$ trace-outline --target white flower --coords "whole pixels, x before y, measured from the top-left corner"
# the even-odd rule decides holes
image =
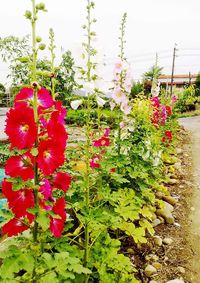
[[[106,102],[105,100],[98,96],[97,96],[96,100],[97,98],[97,103],[99,107],[103,107]]]
[[[115,108],[116,104],[112,101],[111,100],[109,104],[110,104],[111,111]]]
[[[85,96],[91,95],[94,91],[94,84],[91,82],[87,82],[89,83],[85,83],[84,86]]]
[[[126,115],[130,114],[132,109],[132,108],[129,104],[125,102],[126,103],[122,103],[120,107],[121,111]]]
[[[76,110],[83,102],[83,100],[75,100],[70,103],[72,109]]]
[[[125,94],[123,92],[119,86],[115,87],[115,88],[113,92],[112,97],[116,104],[124,103],[124,105],[127,101],[127,98]]]

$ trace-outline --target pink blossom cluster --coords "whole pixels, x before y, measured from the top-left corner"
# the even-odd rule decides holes
[[[111,106],[111,111],[116,105],[120,107],[121,111],[126,115],[130,114],[131,110],[131,107],[129,103],[128,94],[130,93],[132,86],[131,74],[130,67],[126,61],[120,60],[115,64],[114,73],[114,89],[112,95],[112,100],[110,104]]]
[[[156,128],[159,128],[160,125],[165,125],[166,122],[168,117],[170,117],[172,114],[172,108],[170,106],[166,105],[162,105],[160,102],[160,98],[157,96],[156,96],[152,98],[151,99],[150,101],[153,109],[153,113],[151,117],[151,122],[154,124]]]

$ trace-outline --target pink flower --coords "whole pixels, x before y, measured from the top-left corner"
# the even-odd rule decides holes
[[[158,96],[156,96],[152,98],[151,98],[150,102],[151,100],[151,105],[156,108],[159,108],[160,106],[160,101]]]
[[[178,96],[172,95],[172,104],[175,104],[178,98],[176,97]]]
[[[110,133],[110,128],[106,128],[104,133],[104,137],[108,137]]]
[[[121,59],[119,60],[115,63],[114,70],[114,76],[116,74],[120,74],[123,69],[123,62]]]
[[[127,102],[127,98],[125,94],[124,94],[119,86],[115,87],[115,88],[113,92],[112,97],[115,103],[119,105],[120,103],[124,103]]]
[[[109,146],[110,144],[110,139],[106,137],[101,137],[101,138],[97,140],[93,140],[93,146],[98,147]]]
[[[28,107],[22,107],[18,108],[11,108],[7,115],[6,125],[5,132],[8,136],[11,142],[11,146],[19,149],[30,148],[34,145],[36,139],[37,133],[37,126],[34,120],[34,116],[33,109]]]
[[[23,88],[16,96],[14,101],[15,105],[15,107],[28,106],[32,106],[33,104],[34,96],[33,89],[31,88]],[[37,102],[40,109],[44,109],[49,108],[53,106],[53,100],[48,90],[44,88],[41,88],[37,93]]]
[[[12,177],[20,177],[25,181],[29,180],[27,179],[32,179],[34,178],[33,163],[33,156],[29,153],[27,153],[22,156],[11,156],[6,162],[5,167],[5,171],[6,175],[8,175]]]
[[[127,103],[122,103],[120,107],[121,111],[126,115],[130,114],[132,109],[132,107]]]
[[[93,159],[90,161],[90,167],[93,168],[100,168],[100,164],[98,162],[100,161],[101,157],[100,155],[95,155],[91,158]]]

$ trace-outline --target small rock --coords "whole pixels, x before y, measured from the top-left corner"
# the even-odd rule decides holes
[[[150,277],[154,275],[157,271],[157,269],[152,265],[147,265],[147,266],[144,271],[145,275],[148,277]]]
[[[174,224],[175,220],[172,214],[173,208],[174,210],[173,206],[166,202],[163,202],[163,207],[161,209],[157,209],[156,212],[157,215],[163,217],[165,219],[166,223],[170,224]]]
[[[180,148],[176,148],[177,155],[178,154],[182,154],[183,152],[184,151]]]
[[[184,185],[180,185],[179,188],[182,189],[184,188]]]
[[[162,269],[162,265],[158,262],[155,262],[151,265],[154,266],[157,270],[161,270]]]
[[[181,279],[176,279],[172,280],[166,282],[168,283],[183,283],[185,282]]]
[[[165,221],[163,217],[159,216],[158,219],[160,220],[161,224],[165,223]]]
[[[185,274],[186,271],[184,270],[186,269],[180,266],[177,268],[178,272],[182,273],[180,274]]]
[[[178,183],[178,180],[176,179],[169,179],[167,182],[168,184],[173,185]]]
[[[155,245],[159,246],[163,246],[162,245],[163,242],[161,237],[157,236],[156,237],[155,235],[154,240]]]
[[[158,199],[162,199],[164,197],[164,193],[163,193],[159,191],[157,192],[155,193],[157,194],[155,194]]]
[[[157,218],[154,220],[153,219],[152,226],[154,227],[159,226],[157,225],[161,224],[161,220]]]
[[[167,245],[171,245],[173,243],[173,239],[169,238],[164,238],[163,241],[163,243]]]
[[[177,199],[176,199],[171,196],[164,196],[163,198],[165,201],[173,206],[177,203]]]
[[[189,208],[192,210],[190,211],[195,211],[195,208],[193,207]]]
[[[174,225],[179,228],[182,226],[178,223],[176,222],[175,222]]]
[[[150,255],[146,255],[145,258],[146,261],[150,261],[150,260],[154,261],[158,261],[159,259],[159,257],[157,255],[153,254],[148,254]]]

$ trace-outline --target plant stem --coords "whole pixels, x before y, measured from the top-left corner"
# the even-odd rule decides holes
[[[32,5],[33,17],[31,22],[32,24],[32,45],[33,57],[33,61],[32,78],[35,83],[36,79],[36,65],[37,59],[36,40],[36,15],[35,0],[32,0]],[[38,192],[37,185],[39,184],[38,175],[38,166],[36,161],[36,157],[34,157],[34,186],[35,184],[34,192],[34,196],[35,206],[37,209],[38,205]],[[38,123],[37,103],[37,86],[33,88],[34,100],[33,102],[34,116],[35,123]],[[35,218],[33,230],[33,241],[36,242],[37,242],[38,227],[37,219],[37,215],[34,216],[36,216]],[[38,143],[38,137],[36,139],[35,146],[37,149]]]
[[[88,93],[87,104],[87,108],[86,129],[86,164],[85,185],[85,203],[87,211],[89,212],[90,202],[90,129],[90,100],[90,96]],[[87,53],[87,81],[91,83],[91,57],[90,53],[91,41],[91,11],[91,4],[90,0],[87,0],[87,39],[88,37],[87,48],[88,52]],[[88,220],[86,220],[85,225],[85,247],[84,262],[84,266],[86,267],[88,266],[89,252],[89,243],[90,239],[89,232],[89,225]],[[87,283],[89,278],[89,277],[86,273],[85,275],[84,282]]]

